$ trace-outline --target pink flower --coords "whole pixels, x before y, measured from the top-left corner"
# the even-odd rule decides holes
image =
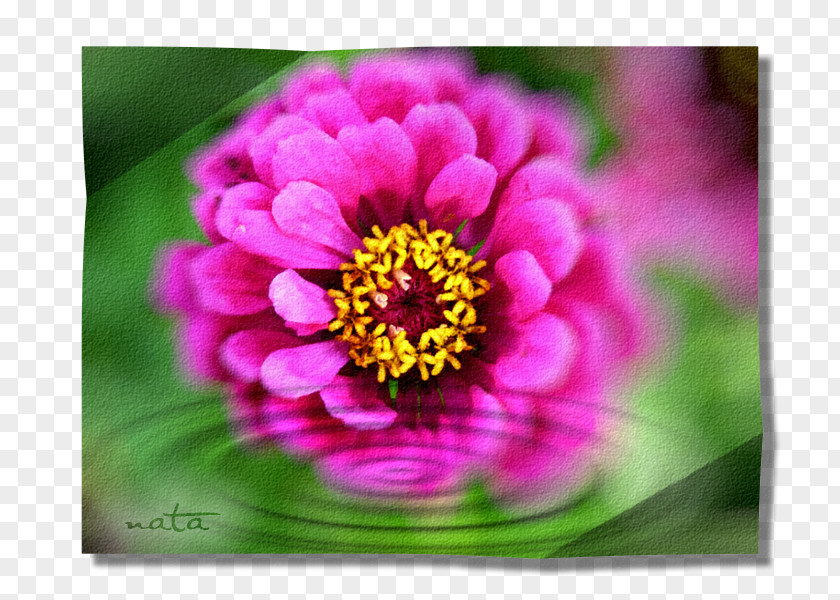
[[[366,55],[355,62],[346,78],[330,63],[312,63],[290,76],[280,94],[256,107],[194,160],[190,172],[199,189],[193,212],[211,244],[179,241],[167,250],[160,265],[157,289],[162,308],[178,315],[181,356],[193,377],[226,384],[233,420],[243,437],[272,441],[291,454],[311,460],[328,485],[355,496],[399,502],[457,500],[473,478],[483,479],[494,498],[510,504],[543,502],[567,494],[604,448],[608,391],[615,373],[639,347],[639,311],[622,250],[610,232],[594,221],[589,189],[577,166],[583,144],[571,126],[573,115],[553,99],[525,94],[508,80],[478,76],[467,61],[454,54],[410,52]]]
[[[598,197],[627,238],[634,253],[645,263],[659,261],[692,269],[723,292],[728,300],[751,307],[758,302],[758,167],[741,153],[749,125],[732,105],[711,99],[700,48],[621,48],[613,54],[612,102],[623,150],[600,176]]]

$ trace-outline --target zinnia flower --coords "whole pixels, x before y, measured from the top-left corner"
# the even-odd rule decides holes
[[[309,64],[290,76],[279,94],[255,107],[193,161],[190,172],[199,189],[192,208],[211,245],[179,241],[165,252],[157,280],[162,307],[179,315],[181,354],[192,376],[226,384],[233,418],[243,436],[275,443],[289,453],[311,461],[328,485],[358,497],[406,502],[460,498],[467,484],[478,477],[498,501],[522,504],[557,498],[585,477],[604,444],[610,378],[638,346],[638,308],[620,246],[595,216],[587,186],[577,166],[584,147],[573,114],[554,99],[524,93],[508,80],[478,75],[458,54],[409,52],[366,55],[354,62],[346,78],[330,63]]]

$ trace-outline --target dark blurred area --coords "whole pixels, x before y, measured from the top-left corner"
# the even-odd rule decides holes
[[[709,86],[710,101],[723,102],[735,106],[739,112],[746,129],[741,148],[742,155],[754,164],[758,165],[758,47],[709,47],[702,50]]]

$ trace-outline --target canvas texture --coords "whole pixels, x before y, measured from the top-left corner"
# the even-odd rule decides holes
[[[627,554],[755,554],[758,550],[758,500],[762,430],[758,346],[757,48],[463,48],[309,53],[90,47],[82,53],[88,183],[83,362],[85,465],[83,547],[90,553],[414,553],[538,558]],[[154,76],[155,86],[138,82],[138,71]]]

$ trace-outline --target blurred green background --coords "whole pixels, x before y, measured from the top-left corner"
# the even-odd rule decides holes
[[[87,189],[89,196],[107,183],[190,129],[300,56],[301,52],[276,52],[271,50],[198,48],[136,47],[85,47],[82,54],[84,130],[84,144]]]
[[[762,425],[760,403],[757,311],[738,313],[688,275],[660,269],[649,273],[649,283],[675,315],[682,331],[666,361],[641,374],[628,391],[621,464],[584,491],[568,506],[527,518],[499,510],[476,484],[458,513],[373,511],[340,498],[319,484],[310,468],[275,451],[252,452],[234,442],[219,389],[196,389],[179,373],[173,346],[174,323],[150,310],[148,284],[156,252],[165,241],[202,238],[187,206],[193,189],[182,173],[185,159],[229,125],[234,116],[258,98],[269,94],[302,57],[298,52],[170,48],[84,48],[83,53],[84,141],[88,198],[86,219],[83,306],[83,551],[101,553],[425,553],[531,557],[682,553],[754,553],[758,551],[758,499]],[[590,124],[593,137],[589,164],[595,169],[620,146],[599,99],[606,49],[483,48],[473,50],[481,71],[510,71],[534,88],[559,92],[577,101]],[[127,529],[125,521],[146,523],[172,509],[177,501],[180,511],[218,512],[204,522],[211,530],[184,533]],[[355,52],[331,53],[333,59],[344,64]]]

